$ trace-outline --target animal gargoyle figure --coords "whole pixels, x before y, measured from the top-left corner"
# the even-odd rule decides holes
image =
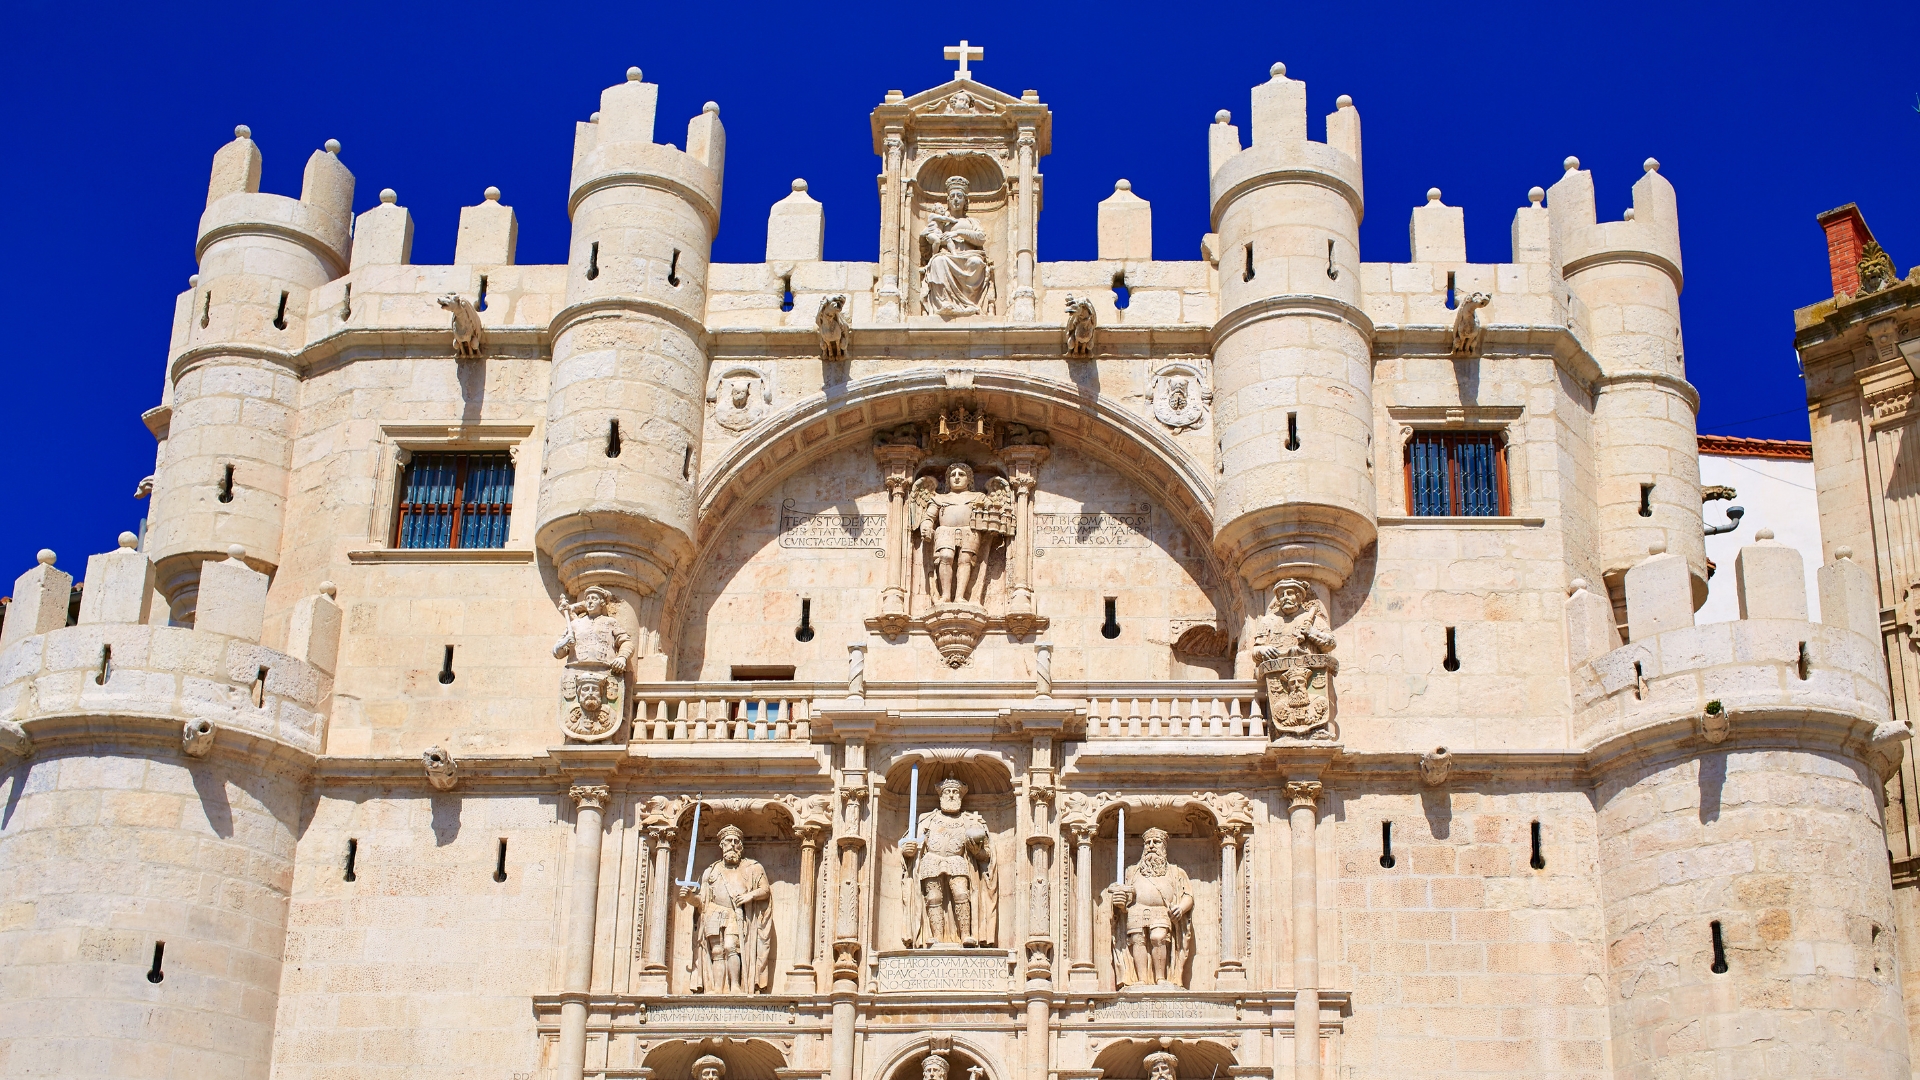
[[[1096,323],[1094,309],[1090,300],[1069,295],[1066,299],[1067,322],[1065,328],[1066,355],[1076,357],[1090,356]]]
[[[845,316],[846,294],[823,297],[816,319],[816,325],[820,340],[822,359],[831,361],[845,358],[847,344],[850,337],[850,327]]]
[[[1477,291],[1469,294],[1459,302],[1453,327],[1451,354],[1455,356],[1476,356],[1481,352],[1484,330],[1477,317],[1477,310],[1488,305],[1491,298],[1489,294]]]
[[[465,297],[455,294],[438,298],[438,305],[452,314],[452,326],[456,356],[462,359],[480,358],[484,349],[484,334],[477,310]]]

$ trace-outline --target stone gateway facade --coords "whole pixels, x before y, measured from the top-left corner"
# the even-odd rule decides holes
[[[144,416],[159,441],[148,532],[88,561],[77,623],[53,552],[18,580],[0,639],[0,1073],[10,1077],[786,1080],[1356,1080],[1369,1077],[1906,1078],[1909,1046],[1880,789],[1901,763],[1873,573],[1842,551],[1817,571],[1821,622],[1809,621],[1802,556],[1764,533],[1732,562],[1740,619],[1695,626],[1707,579],[1693,389],[1684,378],[1676,194],[1649,159],[1625,221],[1597,222],[1593,179],[1577,161],[1515,211],[1509,261],[1468,262],[1461,213],[1433,190],[1412,213],[1412,262],[1361,262],[1361,120],[1347,97],[1310,140],[1304,86],[1275,64],[1241,127],[1223,110],[1208,131],[1211,225],[1191,262],[1153,259],[1151,205],[1123,180],[1100,206],[1097,261],[1040,262],[1036,242],[1050,110],[975,80],[964,41],[955,80],[873,109],[881,227],[874,262],[822,261],[822,209],[800,180],[771,210],[764,263],[711,264],[726,146],[718,105],[707,104],[675,147],[656,134],[656,89],[634,68],[576,128],[566,265],[517,266],[515,215],[496,189],[462,212],[454,265],[411,264],[412,220],[391,191],[357,219],[338,143],[312,155],[299,199],[259,192],[260,154],[245,128],[216,153],[191,287],[179,295],[161,402]]]

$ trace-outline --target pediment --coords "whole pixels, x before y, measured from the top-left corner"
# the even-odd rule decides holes
[[[937,139],[989,141],[1002,144],[1010,142],[1016,128],[1025,125],[1035,129],[1038,156],[1050,152],[1050,110],[1040,102],[1016,97],[971,79],[955,79],[916,94],[880,105],[871,116],[875,153],[884,154],[885,132],[890,128],[908,133],[911,139],[926,136]]]

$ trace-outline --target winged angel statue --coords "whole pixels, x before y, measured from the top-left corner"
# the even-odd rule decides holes
[[[1016,531],[1012,487],[1003,477],[989,477],[986,492],[973,490],[974,470],[964,462],[954,462],[945,469],[948,491],[939,493],[934,476],[922,476],[913,486],[910,495],[913,535],[918,543],[930,545],[935,604],[967,604],[984,606],[986,577],[985,564],[993,544],[1012,537]]]

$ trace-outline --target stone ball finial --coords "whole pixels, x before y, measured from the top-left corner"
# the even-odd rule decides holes
[[[189,276],[188,283],[190,288],[198,287],[199,275],[195,274]]]
[[[702,107],[703,114],[712,114],[717,116],[720,112],[720,107],[717,102],[709,100],[704,103]]]
[[[1835,548],[1834,553],[1835,559],[1842,559],[1851,560],[1853,553],[1853,549],[1849,546],[1842,545]]]
[[[483,195],[484,199],[489,202],[498,202],[502,196],[499,188],[495,186],[489,186],[484,190]]]
[[[600,120],[600,112],[597,110],[590,114],[588,122],[597,124]]]
[[[42,548],[36,553],[36,559],[39,564],[49,566],[54,565],[57,557],[55,552],[51,549]]]
[[[1351,96],[1343,94],[1336,98],[1336,109],[1345,109],[1353,107],[1353,100]]]
[[[237,561],[243,561],[246,553],[246,549],[243,545],[236,544],[228,546],[227,551],[230,558]]]
[[[1563,160],[1563,169],[1567,171],[1573,171],[1580,168],[1580,160],[1575,156],[1569,156]]]
[[[1529,203],[1536,206],[1540,205],[1544,200],[1546,192],[1541,186],[1535,186],[1529,189],[1528,195]]]
[[[1436,187],[1431,187],[1427,191],[1426,196],[1428,203],[1440,203],[1442,196],[1442,190]]]
[[[807,191],[809,186],[807,181],[802,178],[797,178],[792,181],[791,186],[792,191],[799,193],[803,193]]]
[[[1123,178],[1115,181],[1115,192],[1130,192],[1132,189],[1131,181]]]
[[[249,126],[241,123],[234,128],[234,135],[236,139],[248,139],[251,135],[251,130]]]
[[[337,586],[331,580],[321,581],[318,590],[320,594],[331,599],[335,597],[337,593]]]
[[[1762,528],[1756,531],[1755,536],[1756,540],[1761,541],[1770,541],[1775,538],[1775,534],[1773,530],[1769,528]]]
[[[630,66],[626,72],[626,77],[629,82],[638,82],[642,81],[642,70],[636,66]]]
[[[1667,544],[1665,540],[1658,540],[1649,545],[1647,553],[1651,556],[1664,554],[1667,550]]]
[[[1587,590],[1590,584],[1583,578],[1576,577],[1572,579],[1569,585],[1569,595]]]
[[[337,155],[341,152],[342,144],[336,139],[327,139],[323,145],[323,149],[330,154]]]
[[[136,534],[130,531],[122,531],[117,538],[118,546],[123,549],[133,549],[138,543],[138,538]]]
[[[397,192],[391,188],[383,188],[378,195],[381,203],[390,205],[397,203]]]
[[[1270,75],[1274,78],[1283,78],[1286,74],[1286,65],[1281,62],[1275,62],[1270,69]]]
[[[1661,166],[1659,162],[1656,158],[1648,157],[1643,163],[1643,171],[1650,173],[1657,172]]]
[[[1231,122],[1231,114],[1229,110],[1221,109],[1215,113],[1214,122],[1220,124],[1227,124]]]

